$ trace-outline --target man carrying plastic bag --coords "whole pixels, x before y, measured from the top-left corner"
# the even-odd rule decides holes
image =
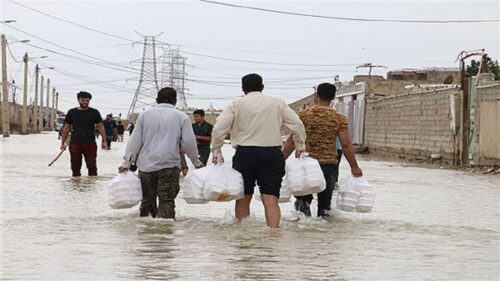
[[[281,128],[283,124],[294,132],[296,136],[296,149],[302,152],[305,136],[304,126],[298,117],[283,100],[263,95],[262,91],[264,87],[262,77],[257,74],[248,74],[242,78],[242,88],[245,96],[234,101],[224,110],[218,118],[212,133],[213,157],[213,162],[217,163],[223,161],[221,150],[226,134],[231,132],[231,144],[237,149],[233,159],[233,168],[242,174],[244,183],[244,198],[236,201],[235,214],[239,222],[250,215],[250,205],[256,181],[260,188],[265,211],[267,225],[272,228],[278,228],[281,216],[278,201],[282,179],[285,173],[285,162],[281,149],[282,142],[281,135]]]
[[[120,173],[127,171],[133,162],[137,164],[143,195],[140,208],[140,216],[149,216],[171,219],[175,219],[175,199],[179,191],[180,158],[179,145],[197,168],[204,165],[199,161],[195,137],[189,117],[175,108],[176,101],[176,91],[172,88],[166,87],[159,91],[156,100],[157,106],[149,109],[140,115],[125,150],[123,164],[119,168]],[[156,202],[157,196],[159,203],[158,208]]]
[[[317,88],[315,95],[316,105],[299,113],[300,118],[304,124],[307,133],[306,150],[312,158],[318,160],[322,170],[326,183],[326,187],[322,192],[318,193],[318,205],[317,216],[327,218],[329,215],[333,190],[336,181],[338,165],[336,145],[336,137],[338,135],[342,144],[344,154],[351,167],[351,173],[356,177],[362,176],[362,170],[360,169],[356,160],[354,150],[349,138],[348,125],[345,117],[329,106],[335,97],[336,87],[329,83],[322,83]],[[310,194],[303,196],[296,196],[295,208],[307,216],[311,216],[310,205],[314,196]],[[286,142],[283,152],[285,159],[294,151],[292,135],[290,135]]]

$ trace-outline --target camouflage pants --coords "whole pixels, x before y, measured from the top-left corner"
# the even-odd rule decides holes
[[[176,167],[172,168],[167,168],[153,172],[147,172],[139,171],[139,175],[141,182],[143,197],[140,207],[140,216],[149,216],[163,218],[175,219],[175,199],[180,189],[179,184],[179,177],[180,169]],[[159,204],[157,205],[157,196]]]

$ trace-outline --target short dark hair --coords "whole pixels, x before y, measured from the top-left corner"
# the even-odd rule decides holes
[[[318,85],[316,93],[322,100],[332,100],[335,98],[336,90],[336,86],[330,83],[323,83]]]
[[[158,104],[161,103],[166,103],[175,104],[177,95],[176,90],[170,87],[166,87],[164,88],[163,88],[158,92],[156,100]]]
[[[203,109],[198,109],[194,111],[193,114],[194,115],[206,116],[205,115],[205,113]]]
[[[81,98],[87,99],[85,98],[92,99],[92,95],[90,93],[83,91],[79,91],[81,92],[77,93],[77,99],[83,99]]]
[[[263,90],[264,86],[262,77],[257,74],[254,73],[246,75],[242,78],[242,88],[244,92],[261,91]]]

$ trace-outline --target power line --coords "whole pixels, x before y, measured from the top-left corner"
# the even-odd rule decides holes
[[[130,67],[120,65],[103,59],[92,56],[89,55],[63,46],[53,42],[44,39],[30,33],[24,31],[2,22],[3,25],[22,33],[40,40],[47,43],[58,47],[71,52],[78,54],[82,56],[88,57],[98,61],[100,61],[104,63],[113,65],[127,69],[131,69],[135,71],[139,71],[137,69]]]
[[[68,77],[76,79],[82,81],[94,84],[105,84],[103,85],[98,86],[100,87],[107,88],[112,90],[121,91],[133,91],[133,89],[129,89],[121,86],[110,84],[112,83],[104,83],[104,81],[97,80],[88,76],[86,76],[74,73],[59,67],[54,67],[56,68],[52,69],[54,71]],[[49,67],[48,66],[41,62],[36,60],[32,60],[39,64],[45,67]]]
[[[42,47],[29,43],[24,43],[34,48],[46,51],[55,54],[75,60],[79,61],[93,65],[96,65],[104,68],[111,69],[124,72],[138,74],[138,72],[130,71],[131,70],[122,69],[110,66],[107,63],[103,62],[96,61],[90,60],[75,56],[63,53],[49,49]],[[16,40],[18,40],[16,38],[12,36],[7,36]],[[113,63],[114,65],[118,65],[117,63]]]
[[[131,42],[135,42],[135,40],[130,39],[105,32],[88,27],[82,25],[74,22],[57,17],[41,11],[25,5],[19,3],[12,0],[8,0],[11,2],[16,5],[20,6],[51,18],[70,24],[90,31],[104,35],[108,36]]]
[[[373,22],[379,22],[402,23],[437,24],[460,23],[493,23],[500,22],[498,19],[493,20],[487,19],[489,20],[408,20],[386,19],[380,19],[358,18],[344,17],[328,16],[309,14],[283,11],[271,9],[248,6],[239,5],[221,2],[206,0],[199,0],[199,1],[211,4],[233,7],[234,8],[240,8],[261,11],[265,12],[282,14],[287,15],[307,17],[338,20],[350,21]]]
[[[259,61],[247,60],[239,59],[222,57],[203,54],[189,52],[185,51],[180,51],[183,53],[192,55],[197,56],[209,58],[220,60],[231,61],[249,63],[259,64],[272,65],[293,66],[315,67],[324,67],[345,66],[355,66],[359,64],[306,64],[284,63],[273,62]]]
[[[16,59],[12,52],[10,48],[10,45],[7,41],[7,48],[12,59],[17,63],[21,63],[23,62],[19,60],[19,61]]]

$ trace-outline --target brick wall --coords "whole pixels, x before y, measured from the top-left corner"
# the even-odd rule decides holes
[[[366,104],[365,127],[365,143],[369,148],[371,153],[408,159],[428,159],[431,154],[437,153],[441,154],[445,163],[452,163],[457,138],[451,128],[450,93],[459,107],[459,93],[455,88],[430,92],[392,97],[381,99],[368,99]]]

